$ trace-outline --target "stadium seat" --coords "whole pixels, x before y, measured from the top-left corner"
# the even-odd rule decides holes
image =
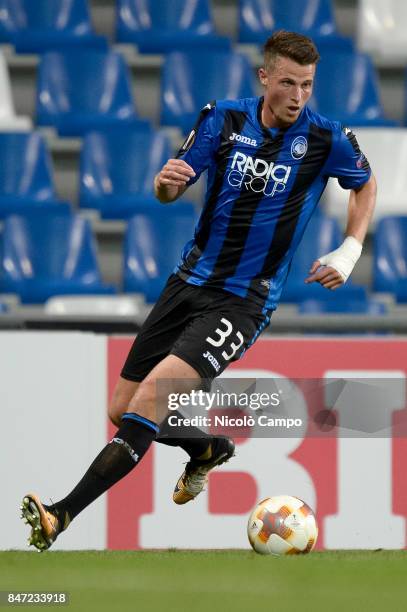
[[[310,299],[322,301],[330,301],[333,295],[338,295],[337,291],[329,291],[317,283],[305,284],[305,280],[309,274],[309,270],[314,260],[323,255],[339,247],[342,242],[343,238],[337,221],[322,215],[312,217],[305,231],[304,235],[294,256],[286,284],[282,293],[282,302],[299,302]],[[354,285],[349,279],[345,285],[339,289],[342,300],[366,300],[366,294],[365,287]]]
[[[39,64],[36,102],[37,124],[43,126],[54,126],[61,136],[80,136],[88,131],[123,124],[147,123],[137,117],[131,90],[129,75],[123,57],[118,53],[93,50],[76,50],[69,53],[46,53],[42,56]]]
[[[148,213],[135,215],[128,223],[124,246],[124,292],[143,293],[148,303],[156,301],[167,279],[179,261],[183,247],[192,238],[196,218],[192,207],[181,203],[171,205]]]
[[[373,289],[378,292],[386,292],[395,293],[399,292],[399,297],[400,301],[404,301],[403,297],[407,279],[407,215],[405,216],[394,216],[384,217],[378,222],[374,236],[373,286]]]
[[[396,301],[399,303],[407,303],[407,278],[403,278],[399,280],[396,282],[395,293]]]
[[[382,66],[395,67],[405,67],[407,60],[407,40],[406,36],[407,14],[407,4],[399,0],[359,0],[358,5],[357,27],[358,49],[372,56],[375,63]]]
[[[200,110],[205,104],[214,99],[242,98],[255,96],[256,92],[253,77],[253,70],[245,56],[231,52],[201,52],[196,51],[188,53],[175,52],[167,55],[164,62],[162,76],[161,99],[161,123],[165,125],[178,126],[185,134],[189,131],[196,121],[197,116]],[[201,77],[203,66],[205,71],[205,78]]]
[[[63,210],[57,210],[52,213],[38,209],[35,214],[13,215],[5,219],[1,249],[0,272],[0,292],[19,294],[22,303],[42,303],[54,295],[79,294],[111,294],[115,292],[114,287],[103,285],[97,262],[96,245],[89,221]]]
[[[317,69],[313,95],[310,101],[310,106],[316,111],[347,126],[395,126],[396,122],[386,118],[384,114],[380,99],[377,75],[370,58],[364,54],[348,51],[330,51],[324,52]]]
[[[21,0],[0,0],[0,43],[12,43],[13,37],[19,30],[25,26],[25,19],[24,8]]]
[[[231,41],[226,37],[216,35],[210,8],[209,0],[159,0],[118,0],[116,36],[118,42],[131,43],[136,44],[140,53],[165,53],[176,50],[209,49],[230,49]]]
[[[164,134],[150,130],[111,130],[106,133],[92,132],[85,136],[81,153],[80,170],[80,206],[97,209],[103,218],[109,219],[129,217],[152,206],[162,207],[153,195],[153,185],[154,177],[170,156],[171,151],[169,141]]]
[[[332,0],[304,0],[299,10],[298,0],[239,0],[239,42],[263,45],[266,39],[276,31],[281,29],[298,32],[311,37],[316,43],[318,47],[341,49],[353,49],[352,39],[341,36],[337,31]]]
[[[32,127],[32,120],[28,117],[16,115],[13,101],[12,90],[7,64],[3,53],[0,49],[0,131],[29,131]]]
[[[28,211],[34,207],[38,208],[62,206],[57,200],[54,189],[51,160],[44,140],[41,134],[36,132],[20,133],[0,133],[0,219],[10,214],[16,214]],[[63,206],[68,207],[65,203]]]
[[[353,299],[343,298],[342,293],[342,287],[339,291],[337,290],[328,293],[327,299],[321,300],[317,300],[313,299],[304,301],[299,304],[299,313],[302,314],[353,314],[380,315],[387,313],[387,305],[381,302],[367,298],[357,300]]]
[[[87,0],[0,0],[0,40],[14,45],[17,53],[39,53],[49,50],[58,50],[79,46],[107,48],[107,39],[94,33],[92,28]]]
[[[142,310],[142,305],[139,300],[133,296],[117,295],[106,295],[102,296],[88,295],[86,296],[57,296],[49,298],[44,305],[44,312],[48,315],[57,315],[64,316],[68,315],[99,316],[103,317],[110,316],[124,316],[139,317]]]
[[[397,128],[357,128],[355,133],[361,149],[369,161],[377,181],[378,194],[376,207],[374,215],[374,221],[380,220],[381,216],[403,214],[407,214],[407,175],[406,171],[407,165],[407,129]],[[326,213],[337,218],[344,223],[347,215],[347,204],[350,191],[342,189],[336,179],[331,178],[328,182],[324,197]]]

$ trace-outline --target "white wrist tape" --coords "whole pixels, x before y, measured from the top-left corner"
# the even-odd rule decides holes
[[[340,247],[333,251],[323,256],[318,258],[321,264],[331,267],[338,271],[345,283],[346,282],[361,254],[362,250],[362,246],[359,241],[352,237],[346,237],[346,238]]]

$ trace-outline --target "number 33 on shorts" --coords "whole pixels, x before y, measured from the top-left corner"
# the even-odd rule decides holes
[[[215,338],[208,336],[205,340],[214,347],[219,348],[224,345],[227,350],[223,350],[221,354],[224,360],[229,361],[234,357],[239,348],[243,345],[244,339],[242,333],[239,331],[234,331],[232,323],[226,318],[222,317],[220,321],[221,327],[216,328],[214,332]],[[234,342],[236,338],[238,342]],[[228,337],[232,335],[232,338]]]

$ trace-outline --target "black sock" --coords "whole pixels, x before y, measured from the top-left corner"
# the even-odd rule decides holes
[[[211,451],[210,447],[213,437],[206,434],[201,430],[195,427],[187,427],[183,426],[175,427],[168,425],[168,416],[162,424],[158,435],[156,441],[163,444],[171,446],[178,446],[182,448],[193,458],[209,459],[211,455]],[[182,419],[182,415],[177,411],[172,411],[171,415]],[[174,434],[179,434],[175,438]]]
[[[125,413],[122,417],[122,424],[112,439],[95,459],[81,480],[67,497],[49,507],[61,520],[61,524],[65,524],[71,520],[103,493],[129,473],[140,461],[157,435],[159,427],[151,421],[134,413]],[[68,513],[68,520],[65,514]]]

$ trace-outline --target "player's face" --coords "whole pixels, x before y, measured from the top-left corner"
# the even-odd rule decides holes
[[[265,88],[262,118],[264,124],[269,127],[282,127],[291,125],[296,121],[301,111],[311,95],[315,71],[315,64],[301,65],[286,57],[277,57],[273,66],[267,70],[262,67],[259,71],[259,78]]]

